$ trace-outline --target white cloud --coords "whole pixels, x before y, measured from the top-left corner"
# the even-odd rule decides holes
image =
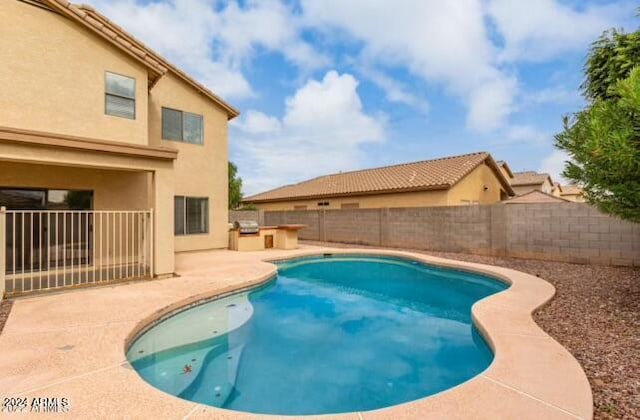
[[[484,132],[491,131],[496,129],[503,125],[504,118],[511,113],[513,107],[514,95],[517,89],[515,79],[502,77],[498,77],[492,81],[487,81],[472,90],[469,96],[469,112],[467,118],[467,124],[473,129]]]
[[[242,7],[236,2],[230,2],[220,9],[215,2],[204,0],[173,0],[143,4],[132,0],[87,0],[91,4],[121,26],[218,94],[226,98],[237,99],[249,97],[255,93],[242,73],[242,66],[250,61],[258,47],[281,53],[291,62],[304,69],[314,68],[327,62],[326,57],[317,54],[311,46],[300,38],[298,25],[292,11],[278,0],[248,1]]]
[[[589,5],[579,10],[555,0],[539,0],[527,2],[508,0],[491,0],[487,6],[487,12],[496,25],[498,32],[504,37],[505,47],[501,54],[501,58],[509,61],[520,60],[543,61],[570,50],[584,48],[605,30],[620,23],[626,17],[633,16],[633,5]]]
[[[548,104],[557,105],[559,104],[564,105],[573,105],[577,106],[583,102],[583,100],[578,90],[572,90],[559,86],[551,87],[526,93],[522,97],[522,102],[524,106],[531,105],[544,105]]]
[[[299,35],[299,28],[298,19],[288,7],[278,0],[250,0],[243,9],[237,3],[232,2],[220,13],[221,23],[219,30],[219,39],[227,48],[226,54],[233,63],[251,56],[258,45],[273,51],[280,51],[290,61],[303,68],[316,68],[328,64],[328,59],[314,50],[311,46],[303,41]]]
[[[246,133],[253,134],[275,133],[281,130],[281,122],[275,117],[269,116],[259,111],[249,110],[240,118],[231,121],[232,125]]]
[[[497,51],[487,34],[481,0],[440,1],[436,0],[407,0],[400,2],[390,2],[383,0],[319,1],[303,0],[305,24],[330,31],[340,30],[363,43],[362,56],[369,62],[377,63],[380,67],[395,66],[406,68],[415,75],[430,83],[441,84],[451,93],[462,98],[469,107],[468,123],[471,128],[483,131],[499,127],[512,110],[512,101],[518,87],[514,78],[496,66]]]
[[[490,142],[492,147],[504,148],[513,146],[517,147],[520,146],[548,148],[552,139],[552,135],[539,129],[533,125],[523,124],[507,124],[507,125],[498,130],[494,133],[492,133]]]
[[[543,159],[539,168],[538,171],[541,172],[549,173],[554,181],[562,183],[566,183],[567,182],[565,178],[563,178],[561,174],[564,169],[566,160],[569,160],[569,156],[564,151],[560,150],[554,150],[552,153]]]
[[[534,127],[529,125],[511,125],[506,129],[505,136],[505,141],[512,144],[517,143],[522,143],[540,145],[544,145],[549,143],[551,137],[546,133],[540,131]]]
[[[275,118],[249,112],[237,126],[237,132],[233,136],[240,153],[234,158],[242,172],[248,194],[254,193],[311,177],[357,167],[360,155],[360,145],[383,141],[385,136],[385,121],[383,116],[374,117],[365,113],[356,89],[358,82],[353,76],[330,71],[320,80],[310,80],[286,100],[286,112],[279,122],[277,131],[257,133],[254,129],[247,129],[247,120],[270,121],[269,126],[276,127]]]
[[[369,68],[361,68],[360,71],[366,78],[370,80],[384,91],[387,99],[391,102],[401,103],[412,107],[424,114],[428,113],[430,109],[430,105],[427,100],[415,94],[411,93],[406,85],[386,75],[382,72]]]

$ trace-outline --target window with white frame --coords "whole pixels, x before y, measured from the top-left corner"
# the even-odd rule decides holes
[[[166,140],[178,141],[195,144],[203,144],[203,118],[201,115],[163,107],[162,110],[162,138]]]
[[[106,71],[105,76],[105,114],[113,116],[131,119],[135,119],[135,79]]]
[[[208,216],[208,198],[196,197],[175,196],[174,201],[174,227],[175,235],[184,235],[208,233],[209,229]]]

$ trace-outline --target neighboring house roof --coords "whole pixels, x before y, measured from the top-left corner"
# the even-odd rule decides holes
[[[507,204],[537,203],[571,202],[569,200],[546,193],[539,190],[534,190],[517,196],[509,199],[504,202]]]
[[[503,160],[500,160],[496,162],[498,166],[503,167],[512,179],[514,177],[514,175],[508,164]]]
[[[583,193],[582,189],[578,186],[569,184],[567,185],[562,186],[562,190],[561,195],[578,195],[583,194]]]
[[[239,111],[227,103],[211,91],[179,69],[127,32],[91,7],[84,5],[74,5],[65,0],[29,0],[30,3],[38,3],[79,23],[127,54],[148,68],[151,76],[149,89],[151,89],[166,72],[170,71],[184,81],[206,96],[226,111],[229,120],[239,115]]]
[[[538,173],[534,171],[526,171],[522,172],[515,172],[512,180],[511,181],[511,185],[515,186],[536,185],[542,185],[547,179],[553,186],[553,182],[551,179],[549,174],[545,173]]]
[[[319,177],[293,185],[288,185],[245,198],[243,201],[252,203],[274,201],[282,201],[294,199],[327,197],[429,190],[444,190],[449,189],[474,169],[485,162],[490,167],[505,189],[510,195],[514,193],[507,180],[489,153],[483,152],[469,154],[362,170],[333,174]]]
[[[563,191],[563,189],[559,182],[555,182],[553,185],[554,189],[558,189],[560,192],[561,194]]]

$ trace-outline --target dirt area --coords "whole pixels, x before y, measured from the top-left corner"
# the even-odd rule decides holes
[[[556,295],[552,301],[537,311],[534,317],[537,323],[571,352],[582,365],[589,379],[593,391],[596,419],[640,419],[640,268],[612,267],[531,260],[428,251],[410,250],[444,258],[502,266],[536,275],[552,283],[556,288]],[[363,247],[331,243],[305,242],[309,244],[339,247]]]

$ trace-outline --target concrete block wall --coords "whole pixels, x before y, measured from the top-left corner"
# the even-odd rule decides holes
[[[260,225],[264,225],[264,212],[257,210],[229,210],[229,222],[233,223],[236,221],[247,220],[251,220],[256,222]]]
[[[326,240],[345,243],[369,245],[380,245],[381,241],[380,234],[381,229],[380,227],[381,213],[380,209],[346,209],[344,210],[328,210],[323,212],[324,218],[324,235]]]
[[[264,212],[264,225],[297,224],[302,224],[307,226],[304,229],[300,230],[298,235],[299,239],[314,240],[326,240],[321,235],[321,228],[324,223],[320,220],[321,216],[321,211],[279,211],[275,212]]]
[[[444,251],[480,253],[485,254],[490,253],[490,239],[489,235],[490,223],[490,208],[486,206],[475,206],[467,207],[458,206],[452,207],[398,208],[388,210],[388,242],[384,245],[394,247],[424,249]]]
[[[264,212],[265,224],[300,223],[308,226],[299,232],[301,239],[379,246],[477,254],[608,265],[640,266],[640,225],[624,221],[601,213],[596,209],[584,203],[547,203],[503,204],[481,206],[326,210]]]
[[[507,205],[506,226],[508,255],[517,257],[543,259],[572,262],[611,265],[640,266],[640,225],[624,221],[601,213],[596,209],[585,204],[571,203],[551,203],[545,204]]]

